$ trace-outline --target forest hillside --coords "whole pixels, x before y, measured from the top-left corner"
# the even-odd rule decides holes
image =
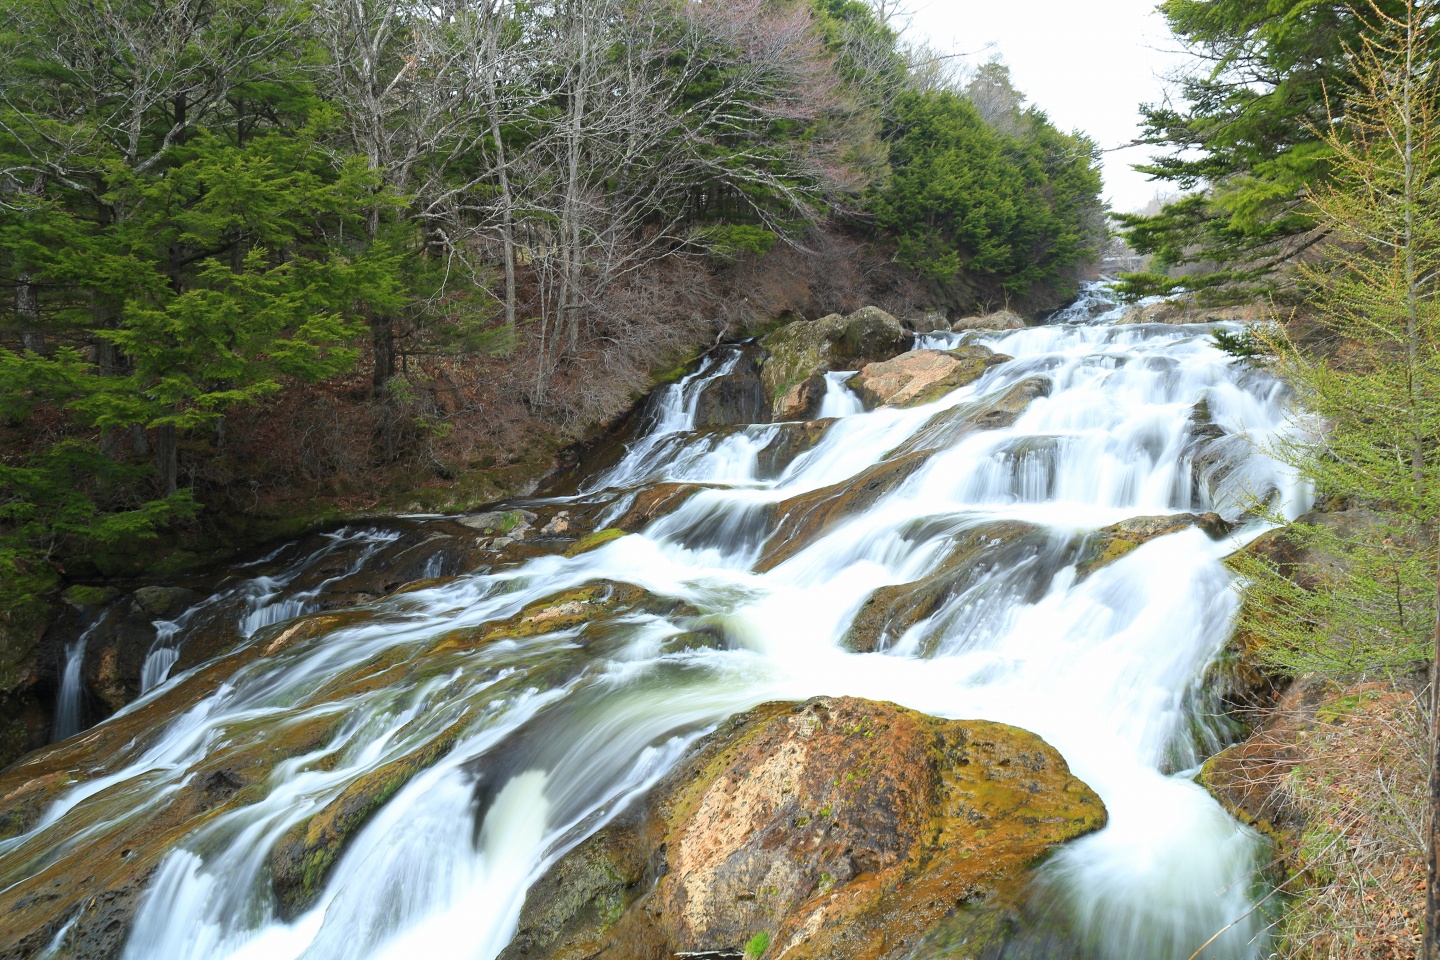
[[[555,4],[470,0],[435,7],[390,0],[125,0],[117,4],[5,0],[0,24],[0,467],[0,599],[9,608],[71,582],[184,569],[231,554],[235,547],[365,513],[462,509],[527,489],[565,447],[618,417],[637,397],[719,340],[762,332],[784,315],[815,316],[877,303],[904,317],[929,309],[959,316],[1007,306],[1037,314],[1065,303],[1104,238],[1096,146],[1027,105],[998,62],[960,78],[937,55],[908,45],[878,11],[858,0],[577,0]]]

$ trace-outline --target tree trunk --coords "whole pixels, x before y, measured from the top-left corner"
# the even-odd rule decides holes
[[[393,320],[388,317],[374,317],[370,322],[374,360],[372,390],[374,397],[381,398],[387,395],[389,383],[395,374],[395,341]]]
[[[172,423],[155,428],[155,447],[156,461],[160,484],[164,494],[168,496],[178,492],[178,441],[176,428]]]
[[[28,271],[20,273],[16,290],[16,312],[21,330],[24,349],[42,355],[48,355],[48,344],[40,324],[40,313],[37,291],[31,282],[32,276]]]
[[[499,94],[493,71],[485,71],[488,102],[489,127],[496,155],[496,169],[501,207],[501,228],[505,275],[505,316],[507,325],[513,328],[516,318],[516,278],[514,248],[514,207],[508,168],[508,156],[505,145],[500,117]],[[499,62],[498,43],[492,49],[492,61]],[[489,39],[495,40],[499,27],[487,31]]]
[[[1440,814],[1440,769],[1440,552],[1437,553],[1437,614],[1435,634],[1435,651],[1431,672],[1429,768],[1428,789],[1428,815],[1426,820],[1427,873],[1426,878],[1426,895],[1421,960],[1440,960]],[[1436,550],[1440,551],[1440,541]]]

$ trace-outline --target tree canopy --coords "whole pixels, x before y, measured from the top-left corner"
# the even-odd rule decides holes
[[[722,269],[835,224],[924,273],[939,303],[1063,291],[1095,244],[1099,185],[1092,144],[1018,105],[981,116],[958,85],[938,83],[877,9],[859,0],[565,0],[470,0],[438,7],[388,0],[125,0],[99,7],[82,0],[0,0],[0,281],[12,295],[1,315],[0,562],[11,599],[43,589],[77,549],[145,537],[199,509],[204,478],[226,454],[231,418],[290,396],[360,380],[384,449],[395,450],[404,423],[439,431],[413,389],[447,359],[516,351],[514,401],[543,412],[557,380],[639,338],[628,302],[613,292],[684,262]]]
[[[1155,256],[1150,272],[1125,277],[1129,292],[1137,296],[1174,289],[1230,286],[1241,297],[1272,284],[1276,270],[1307,250],[1326,233],[1307,201],[1312,190],[1327,181],[1333,154],[1326,140],[1332,119],[1344,116],[1340,99],[1354,75],[1354,58],[1363,37],[1380,27],[1380,17],[1404,13],[1401,0],[1377,0],[1374,7],[1335,0],[1166,0],[1159,6],[1175,37],[1193,54],[1192,65],[1176,78],[1174,100],[1142,106],[1143,142],[1158,148],[1155,157],[1140,169],[1182,194],[1153,215],[1121,215],[1127,241],[1138,252]],[[1190,265],[1184,280],[1167,275],[1170,268]]]

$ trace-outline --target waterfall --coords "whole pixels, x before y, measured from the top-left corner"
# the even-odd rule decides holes
[[[762,470],[759,455],[785,425],[694,431],[698,392],[736,363],[730,352],[653,397],[642,436],[569,502],[621,513],[639,490],[661,482],[699,482],[703,487],[643,530],[575,557],[547,554],[391,597],[277,653],[240,658],[224,681],[197,690],[164,728],[125,747],[55,800],[31,831],[0,843],[0,885],[28,884],[27,864],[83,857],[94,836],[170,803],[207,758],[257,740],[308,744],[272,770],[251,802],[217,813],[177,843],[150,880],[124,953],[130,960],[494,958],[513,934],[527,887],[561,856],[661,778],[697,738],[728,716],[766,701],[844,694],[894,702],[940,716],[1004,721],[1042,735],[1107,804],[1109,827],[1063,848],[1041,868],[1035,896],[1064,914],[1102,960],[1183,960],[1222,929],[1201,955],[1216,960],[1262,957],[1264,920],[1251,914],[1254,874],[1265,848],[1191,780],[1209,747],[1193,692],[1226,642],[1238,600],[1222,558],[1267,528],[1257,502],[1295,516],[1309,505],[1305,485],[1262,452],[1288,429],[1280,386],[1215,349],[1207,326],[1119,325],[1093,289],[1091,306],[1042,327],[921,337],[921,348],[980,343],[1013,358],[938,401],[912,409],[863,411],[838,374],[827,377],[824,436],[777,471]],[[395,793],[353,839],[312,903],[295,917],[282,916],[268,888],[269,855],[283,837],[361,778],[444,738],[452,747]],[[623,581],[697,609],[721,639],[711,644],[670,644],[692,626],[678,615],[634,613],[592,634],[578,628],[469,646],[449,642],[543,598],[597,579]],[[953,592],[928,615],[861,654],[844,645],[859,607],[875,590],[931,576],[962,548],[975,554]],[[1103,527],[1134,516],[1219,511],[1235,528],[1220,542],[1193,528],[1158,538],[1084,577],[1076,570],[1077,548]],[[781,554],[777,526],[793,504],[889,462],[911,471],[864,508],[788,540]],[[286,573],[247,582],[246,636],[267,637],[262,624],[306,609],[306,601],[271,589]],[[1037,378],[1046,385],[1008,427],[971,430],[966,418]]]
[[[88,626],[77,639],[65,646],[63,662],[60,673],[60,685],[56,700],[55,717],[52,739],[59,742],[83,730],[84,711],[83,663],[87,644],[91,633],[105,621],[104,613],[96,621]]]
[[[864,406],[860,398],[847,387],[846,381],[854,374],[853,370],[843,372],[830,372],[825,375],[826,390],[819,413],[819,418],[843,417],[863,412]]]
[[[155,621],[156,637],[146,654],[141,673],[141,695],[147,694],[170,678],[170,672],[179,660],[184,642],[191,631],[214,616],[239,605],[237,628],[241,637],[249,638],[262,629],[294,619],[316,609],[317,598],[328,584],[358,572],[380,546],[397,538],[396,532],[346,528],[324,535],[324,546],[290,565],[282,574],[256,576],[219,592],[187,610],[175,621]],[[341,546],[359,544],[361,548],[346,568],[309,589],[291,593],[286,590],[302,574],[331,555]],[[427,560],[425,576],[437,576],[443,560],[437,556]],[[250,565],[265,563],[285,551],[287,546]]]

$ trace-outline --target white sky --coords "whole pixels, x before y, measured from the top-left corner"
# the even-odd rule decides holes
[[[1013,82],[1062,129],[1081,129],[1107,150],[1132,140],[1139,133],[1139,103],[1161,101],[1165,85],[1163,76],[1185,61],[1161,16],[1153,11],[1158,0],[912,0],[911,34],[916,40],[925,39],[941,53],[974,53],[969,62],[980,63],[996,53],[1011,69]],[[1129,164],[1146,160],[1149,150],[1142,148],[1104,154],[1105,195],[1117,212],[1143,207],[1157,192],[1168,188],[1130,169]]]

